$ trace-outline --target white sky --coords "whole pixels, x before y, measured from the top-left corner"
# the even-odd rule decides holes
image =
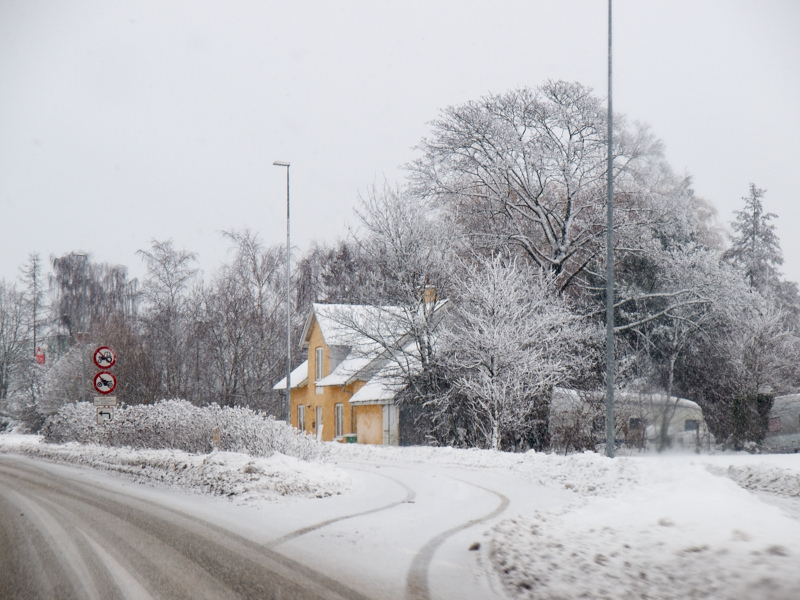
[[[213,1],[0,0],[0,278],[14,279],[30,251],[45,257],[83,249],[97,260],[127,265],[135,277],[144,272],[136,252],[152,239],[174,238],[176,246],[197,252],[207,276],[228,256],[220,230],[252,228],[269,243],[285,244],[285,170],[271,165],[277,159],[291,161],[292,241],[303,252],[313,240],[332,241],[344,235],[359,191],[375,183],[398,181],[417,144],[441,108],[516,87],[538,85],[548,79],[576,80],[606,96],[606,0],[377,1]],[[800,159],[800,1],[618,0],[614,4],[614,107],[632,120],[646,121],[664,142],[673,169],[693,175],[697,194],[713,201],[726,225],[752,182],[767,189],[766,208],[778,214],[787,278],[800,281],[800,210],[794,185]]]

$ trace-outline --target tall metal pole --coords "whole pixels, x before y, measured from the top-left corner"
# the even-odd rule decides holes
[[[290,253],[291,249],[290,240],[290,178],[289,173],[290,167],[290,163],[285,161],[274,161],[272,165],[286,168],[286,195],[287,217],[286,254],[286,336],[287,344],[286,377],[285,412],[287,425],[291,423],[291,405],[290,401],[291,379],[291,311],[290,294],[291,290],[290,279]]]
[[[606,455],[612,459],[615,454],[614,392],[615,380],[614,317],[614,240],[613,229],[614,225],[613,212],[613,122],[612,99],[612,0],[608,0],[608,84],[607,149],[607,222],[606,283]]]
[[[86,402],[87,375],[86,360],[86,344],[85,340],[86,332],[86,288],[87,284],[86,279],[86,272],[88,259],[88,255],[84,254],[75,254],[75,256],[82,258],[81,279],[80,323],[79,324],[82,331],[80,332],[81,338],[82,381],[80,386],[81,402]]]

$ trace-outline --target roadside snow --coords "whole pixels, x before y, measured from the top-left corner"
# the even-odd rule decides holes
[[[800,523],[788,513],[765,503],[727,478],[711,473],[748,474],[751,489],[776,489],[797,495],[800,481],[789,468],[775,469],[767,456],[752,464],[749,456],[726,455],[717,457],[647,456],[610,459],[596,456],[597,465],[613,462],[620,465],[605,472],[610,476],[621,474],[614,483],[604,477],[606,485],[562,508],[504,521],[495,527],[490,555],[509,593],[516,598],[559,599],[563,598],[666,599],[704,598],[725,599],[787,599],[800,597],[800,577],[796,567],[800,554]],[[564,461],[564,477],[581,479],[584,474],[580,459],[572,467]],[[781,475],[779,484],[773,484],[776,471]]]
[[[331,448],[331,458],[338,459],[467,467],[510,472],[524,480],[574,492],[573,501],[551,510],[540,510],[503,520],[492,528],[489,557],[508,594],[514,598],[561,599],[586,598],[674,600],[694,598],[786,600],[800,598],[800,576],[796,567],[800,554],[800,510],[800,456],[725,454],[713,456],[682,455],[618,457],[614,460],[592,453],[563,456],[536,453],[510,454],[487,451],[434,448],[376,448],[345,445]],[[778,496],[795,504],[787,507],[762,495]]]
[[[331,444],[328,460],[342,460],[372,462],[379,460],[397,463],[412,463],[485,469],[510,470],[527,481],[549,486],[555,485],[583,496],[600,494],[611,496],[620,492],[620,486],[628,487],[636,485],[641,477],[639,464],[628,460],[610,460],[591,452],[566,456],[531,452],[514,454],[489,450],[428,447],[403,447],[371,446],[355,444]]]
[[[175,486],[231,498],[241,502],[257,499],[275,500],[287,496],[311,498],[318,498],[340,494],[349,490],[350,479],[344,472],[321,462],[300,460],[277,453],[264,457],[252,457],[245,454],[230,452],[215,452],[206,455],[189,453],[178,450],[136,450],[128,448],[111,448],[72,442],[65,444],[40,444],[35,436],[3,435],[0,439],[0,452],[22,454],[58,462],[80,465],[124,475],[138,482]]]

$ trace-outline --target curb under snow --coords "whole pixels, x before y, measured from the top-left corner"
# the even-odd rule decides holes
[[[240,500],[259,499],[276,500],[282,497],[318,498],[341,494],[349,490],[350,480],[346,474],[330,465],[312,461],[304,461],[276,453],[266,457],[252,457],[244,454],[228,452],[216,452],[206,455],[191,454],[180,450],[141,450],[84,445],[73,442],[61,445],[38,443],[30,439],[4,440],[0,437],[0,453],[20,454],[45,460],[89,467],[123,475],[137,482],[179,487]]]

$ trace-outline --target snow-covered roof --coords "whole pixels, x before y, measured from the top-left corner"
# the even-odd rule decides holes
[[[345,385],[349,383],[366,367],[374,360],[374,356],[352,356],[352,352],[327,376],[322,379],[317,381],[315,385],[322,387],[338,385]]]
[[[393,365],[385,367],[372,378],[350,398],[350,405],[367,404],[376,404],[387,403],[393,400],[403,386],[402,380],[397,377],[396,369]]]
[[[349,384],[356,380],[368,381],[367,385],[354,395],[350,402],[383,402],[392,400],[399,389],[398,368],[394,366],[394,375],[390,378],[387,366],[396,362],[391,354],[396,353],[405,363],[406,371],[418,368],[419,359],[414,357],[416,346],[411,334],[412,323],[418,316],[406,309],[394,306],[331,304],[314,303],[307,319],[301,339],[302,348],[308,349],[311,335],[315,322],[319,327],[325,344],[331,348],[338,348],[344,357],[340,362],[332,362],[333,370],[325,377],[315,382],[316,386],[323,387]],[[446,311],[442,310],[449,304],[447,300],[438,300],[431,303],[421,305],[420,310],[432,310],[434,314],[433,323],[437,322]],[[305,370],[299,375],[292,374],[292,389],[308,383],[307,361],[302,366]],[[285,390],[285,378],[273,388]]]
[[[308,383],[308,359],[291,372],[291,388],[295,389],[305,385]],[[286,389],[286,376],[273,386],[273,390],[282,390]]]
[[[667,396],[666,392],[648,393],[624,392],[615,392],[615,402],[629,406],[640,404],[646,404],[654,406],[663,406],[667,404],[679,407],[700,410],[700,405],[690,400],[673,396]],[[581,391],[558,387],[553,390],[552,404],[554,408],[565,407],[573,403],[587,400],[600,401],[605,398],[605,391]]]
[[[397,338],[407,332],[407,321],[404,309],[393,306],[356,305],[338,304],[321,304],[315,303],[307,321],[301,338],[303,347],[307,348],[314,321],[318,323],[325,343],[329,346],[366,347],[374,346],[380,341]]]

